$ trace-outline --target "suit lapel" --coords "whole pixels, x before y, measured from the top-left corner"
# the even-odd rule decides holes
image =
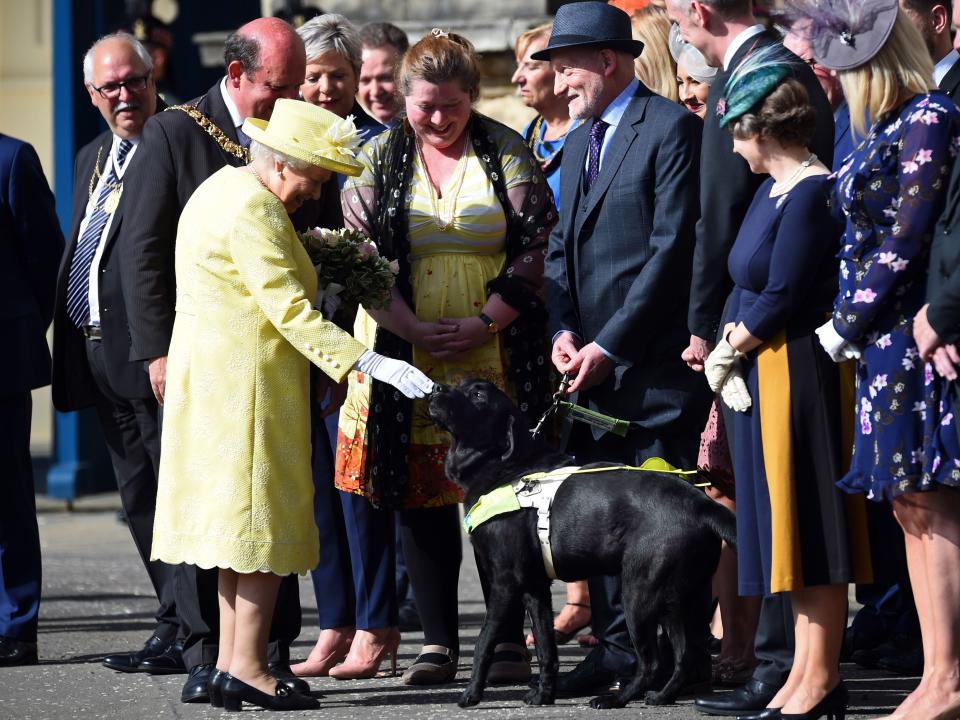
[[[629,148],[638,134],[634,124],[641,121],[649,98],[642,95],[633,95],[604,153],[602,166],[595,182],[581,202],[585,204],[582,212],[578,212],[578,230],[582,220],[589,216],[603,197],[620,168]],[[579,174],[582,183],[583,170],[581,166]]]
[[[231,116],[223,99],[219,81],[207,93],[196,106],[211,120],[234,142],[238,141],[236,130]]]
[[[960,86],[960,61],[956,61],[952,66],[939,84],[939,88],[956,102],[959,98],[955,97]]]

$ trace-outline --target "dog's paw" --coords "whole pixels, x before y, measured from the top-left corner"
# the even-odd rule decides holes
[[[613,694],[605,694],[594,698],[589,701],[589,706],[594,709],[613,709],[623,707],[623,704],[619,700],[618,696]]]
[[[457,703],[459,707],[464,708],[475,706],[481,701],[481,693],[474,692],[468,687],[462,694]]]
[[[645,695],[644,700],[647,705],[662,705],[673,704],[675,697],[669,696],[657,691],[648,691]]]
[[[555,700],[552,693],[543,692],[538,689],[533,689],[524,696],[523,701],[526,705],[538,706],[547,705],[553,705]]]

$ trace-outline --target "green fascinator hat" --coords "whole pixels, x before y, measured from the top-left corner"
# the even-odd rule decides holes
[[[796,72],[798,65],[797,57],[781,46],[777,44],[764,47],[750,54],[734,71],[725,85],[724,94],[718,101],[716,110],[721,129],[754,109],[785,79]]]

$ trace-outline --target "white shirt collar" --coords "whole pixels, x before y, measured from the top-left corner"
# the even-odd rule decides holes
[[[761,24],[756,24],[747,28],[734,38],[728,47],[723,59],[723,67],[724,71],[729,70],[729,66],[738,50],[749,40],[755,36],[765,31],[765,27]]]
[[[599,118],[615,129],[619,123],[631,99],[637,90],[640,83],[635,77],[626,87],[607,107]],[[607,134],[612,137],[612,132]]]
[[[934,81],[938,87],[946,75],[957,61],[960,60],[960,53],[955,49],[951,49],[949,53],[945,56],[935,65],[933,75]]]
[[[226,85],[227,78],[225,76],[221,81],[220,86],[220,90],[226,107],[231,117],[231,119],[235,128],[240,128],[242,125],[245,118],[242,118],[234,102],[228,93]]]
[[[133,138],[129,138],[132,146],[125,156],[123,166],[116,170],[118,178],[122,180],[126,170],[130,165],[132,158],[136,151],[140,141],[140,136]],[[113,134],[110,152],[110,158],[114,168],[117,169],[117,155],[121,138]]]

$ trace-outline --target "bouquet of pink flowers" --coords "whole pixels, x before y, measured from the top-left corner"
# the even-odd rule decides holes
[[[318,278],[317,307],[326,310],[325,314],[332,315],[331,304],[334,308],[342,302],[352,306],[361,305],[368,308],[381,309],[389,307],[392,289],[399,269],[397,261],[388,261],[379,255],[376,245],[362,232],[352,229],[338,229],[314,228],[299,234],[300,239],[314,264]]]

